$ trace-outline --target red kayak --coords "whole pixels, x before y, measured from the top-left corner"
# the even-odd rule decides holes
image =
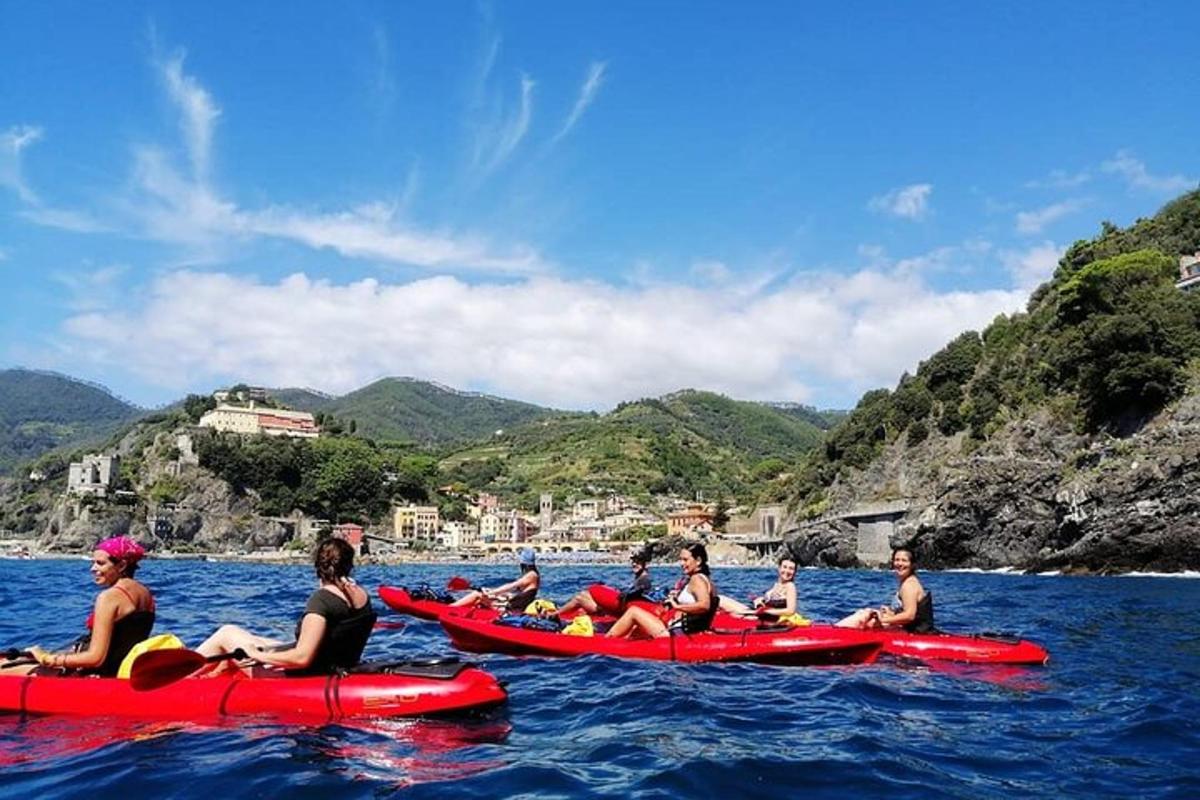
[[[1013,637],[945,633],[917,634],[898,629],[859,631],[862,635],[881,644],[883,654],[925,661],[945,660],[969,663],[1027,665],[1038,665],[1048,663],[1049,653],[1037,643]],[[602,610],[609,613],[617,613],[620,607],[618,590],[604,584],[594,584],[587,589]],[[719,612],[714,626],[721,628],[757,628],[762,622],[757,618],[747,618]],[[826,625],[815,625],[808,629],[830,627]],[[653,606],[637,600],[642,605]]]
[[[112,678],[35,676],[0,676],[0,712],[80,715],[185,721],[211,720],[219,717],[252,715],[321,723],[354,718],[404,717],[463,711],[503,704],[507,693],[493,676],[468,664],[439,662],[427,664],[391,665],[388,672],[308,677],[251,677],[235,671],[211,678],[187,678],[150,691],[134,691],[129,680]]]
[[[692,635],[678,634],[662,637],[637,639],[576,636],[503,624],[493,616],[479,617],[469,614],[447,614],[439,620],[455,645],[464,651],[567,657],[595,654],[624,658],[689,662],[738,661],[798,666],[872,663],[882,649],[878,642],[863,637],[859,631],[827,627],[816,630],[802,628],[765,630],[709,631]]]
[[[422,619],[436,621],[453,607],[449,603],[433,599],[415,599],[406,587],[381,586],[378,591],[380,598],[386,605],[397,612],[417,617]]]

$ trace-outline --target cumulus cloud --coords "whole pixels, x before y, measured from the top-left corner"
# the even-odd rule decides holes
[[[999,313],[1020,309],[1027,295],[1019,291],[935,292],[916,277],[889,270],[864,270],[848,276],[808,275],[749,297],[718,287],[667,285],[635,287],[538,277],[502,284],[472,284],[449,276],[392,284],[369,280],[340,284],[296,274],[273,284],[238,275],[183,271],[159,276],[145,292],[142,304],[76,314],[66,323],[62,346],[80,360],[137,371],[145,380],[176,391],[246,376],[270,385],[308,385],[340,393],[384,375],[410,375],[560,407],[604,409],[620,401],[690,386],[717,390],[738,398],[810,400],[816,386],[836,386],[839,396],[851,397],[872,386],[887,385],[965,328],[984,326]]]
[[[1158,176],[1150,174],[1145,164],[1136,158],[1129,151],[1123,150],[1117,153],[1115,157],[1103,163],[1100,168],[1105,172],[1116,175],[1124,179],[1131,188],[1166,194],[1185,191],[1195,188],[1198,182],[1196,178],[1178,174],[1166,176]]]
[[[929,211],[928,201],[933,189],[932,184],[922,183],[902,187],[872,198],[868,204],[868,208],[873,211],[915,221],[923,219]]]
[[[1080,200],[1066,200],[1043,208],[1030,211],[1024,211],[1016,213],[1016,232],[1026,235],[1040,234],[1046,226],[1081,209],[1085,204]]]
[[[37,203],[37,196],[25,182],[22,176],[21,161],[22,151],[42,138],[43,132],[40,127],[25,125],[16,125],[0,134],[0,186],[6,187],[15,192],[25,203]]]
[[[579,95],[572,109],[562,127],[552,140],[556,142],[568,134],[593,102],[603,82],[606,66],[606,62],[592,62],[589,66],[588,72],[580,89]]]
[[[1050,241],[1045,241],[1026,250],[1016,251],[1004,251],[1000,254],[1002,262],[1012,278],[1014,285],[1020,290],[1027,293],[1031,292],[1053,275],[1058,263],[1066,249]]]

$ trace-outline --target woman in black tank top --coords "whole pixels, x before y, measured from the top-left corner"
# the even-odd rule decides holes
[[[318,545],[313,560],[320,587],[311,595],[297,626],[295,643],[287,643],[253,634],[235,625],[224,625],[196,649],[201,655],[212,656],[243,650],[251,662],[285,669],[289,675],[328,674],[340,669],[347,669],[357,664],[377,618],[368,594],[348,577],[353,567],[354,549],[342,539],[330,538]],[[228,667],[229,662],[218,662],[216,672]]]
[[[892,567],[898,581],[897,595],[893,605],[861,609],[835,624],[839,627],[867,629],[878,628],[900,628],[913,633],[934,633],[932,594],[926,591],[915,572],[915,561],[912,550],[906,547],[900,547],[893,550]]]
[[[475,589],[454,601],[451,605],[461,607],[483,606],[497,608],[510,613],[522,614],[526,607],[536,599],[540,588],[540,574],[536,565],[536,554],[532,548],[526,547],[519,552],[518,559],[521,575],[515,580],[497,587]]]
[[[42,674],[84,674],[114,677],[120,664],[133,646],[149,636],[155,620],[155,603],[151,592],[133,577],[146,550],[128,536],[117,536],[100,542],[92,554],[91,573],[96,584],[102,587],[86,624],[91,631],[83,636],[75,652],[49,652],[37,646],[30,647],[29,652],[38,663],[14,666],[0,671],[4,674],[27,674],[36,670]]]
[[[797,590],[795,585],[796,563],[791,557],[785,556],[779,560],[777,582],[763,595],[753,598],[751,607],[727,596],[720,596],[720,608],[728,613],[737,615],[782,618],[797,612]]]
[[[707,630],[711,625],[718,607],[719,597],[711,579],[706,549],[703,544],[695,543],[683,548],[680,552],[680,562],[686,581],[665,603],[670,619],[669,624],[653,612],[639,606],[630,606],[607,632],[606,636],[614,638],[628,636],[640,631],[649,637],[669,636],[675,629],[689,635]]]

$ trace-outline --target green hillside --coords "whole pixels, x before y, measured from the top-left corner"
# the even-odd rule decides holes
[[[752,499],[760,486],[776,477],[787,465],[821,442],[822,432],[815,426],[761,404],[737,401],[711,393],[688,390],[663,397],[622,404],[609,414],[558,415],[511,429],[487,442],[458,451],[441,463],[443,474],[474,489],[492,491],[531,506],[539,491],[551,491],[561,496],[573,493],[611,491],[638,496],[661,494]]]
[[[552,414],[550,410],[531,404],[479,394],[456,391],[433,383],[404,378],[386,378],[343,396],[328,399],[318,404],[300,402],[293,396],[294,407],[333,415],[343,422],[354,421],[358,435],[379,440],[408,441],[427,446],[442,446],[461,443],[492,435],[496,431]]]
[[[838,477],[868,466],[886,444],[903,436],[910,447],[932,436],[966,435],[966,447],[989,438],[1006,423],[1044,409],[1079,430],[1122,436],[1132,432],[1185,390],[1190,372],[1200,368],[1200,294],[1176,289],[1178,256],[1200,250],[1200,190],[1177,198],[1152,218],[1139,220],[1125,230],[1106,223],[1095,240],[1076,242],[1063,257],[1053,278],[1033,293],[1026,312],[998,318],[982,332],[965,332],[921,364],[915,375],[905,375],[894,390],[868,391],[847,418],[830,432],[823,446],[804,462],[789,493],[793,502],[813,514],[823,510],[827,489]]]
[[[314,412],[322,410],[336,398],[314,390],[305,388],[281,388],[269,390],[271,397],[283,407],[305,411]]]
[[[105,389],[57,374],[21,369],[0,370],[0,473],[7,472],[20,462],[33,459],[59,446],[76,446],[103,439],[142,413],[140,409],[115,397]]]

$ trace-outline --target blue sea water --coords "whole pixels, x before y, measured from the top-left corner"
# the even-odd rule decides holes
[[[507,683],[511,701],[483,718],[396,721],[307,727],[238,720],[215,726],[0,715],[0,797],[74,798],[83,795],[141,797],[465,797],[849,797],[1198,797],[1200,789],[1200,580],[1146,577],[1115,578],[924,573],[923,583],[936,594],[939,626],[949,630],[1015,632],[1046,645],[1053,660],[1041,668],[932,667],[893,662],[861,667],[809,669],[736,664],[714,665],[470,656]],[[173,631],[194,645],[222,622],[237,622],[262,633],[287,637],[314,583],[309,567],[149,561],[139,575],[159,597],[159,631]],[[95,593],[84,560],[0,562],[0,647],[61,644],[77,636]],[[801,570],[797,579],[804,613],[825,620],[891,597],[894,580],[884,572]],[[381,606],[382,619],[404,625],[375,631],[367,655],[399,658],[452,653],[438,624],[395,616]],[[361,584],[442,585],[455,573],[493,586],[516,572],[502,567],[366,566],[357,575]],[[560,601],[593,580],[624,583],[623,567],[544,567],[544,593]],[[773,569],[719,569],[714,577],[721,592],[742,598],[771,585]],[[677,568],[655,565],[656,584],[673,583]]]

